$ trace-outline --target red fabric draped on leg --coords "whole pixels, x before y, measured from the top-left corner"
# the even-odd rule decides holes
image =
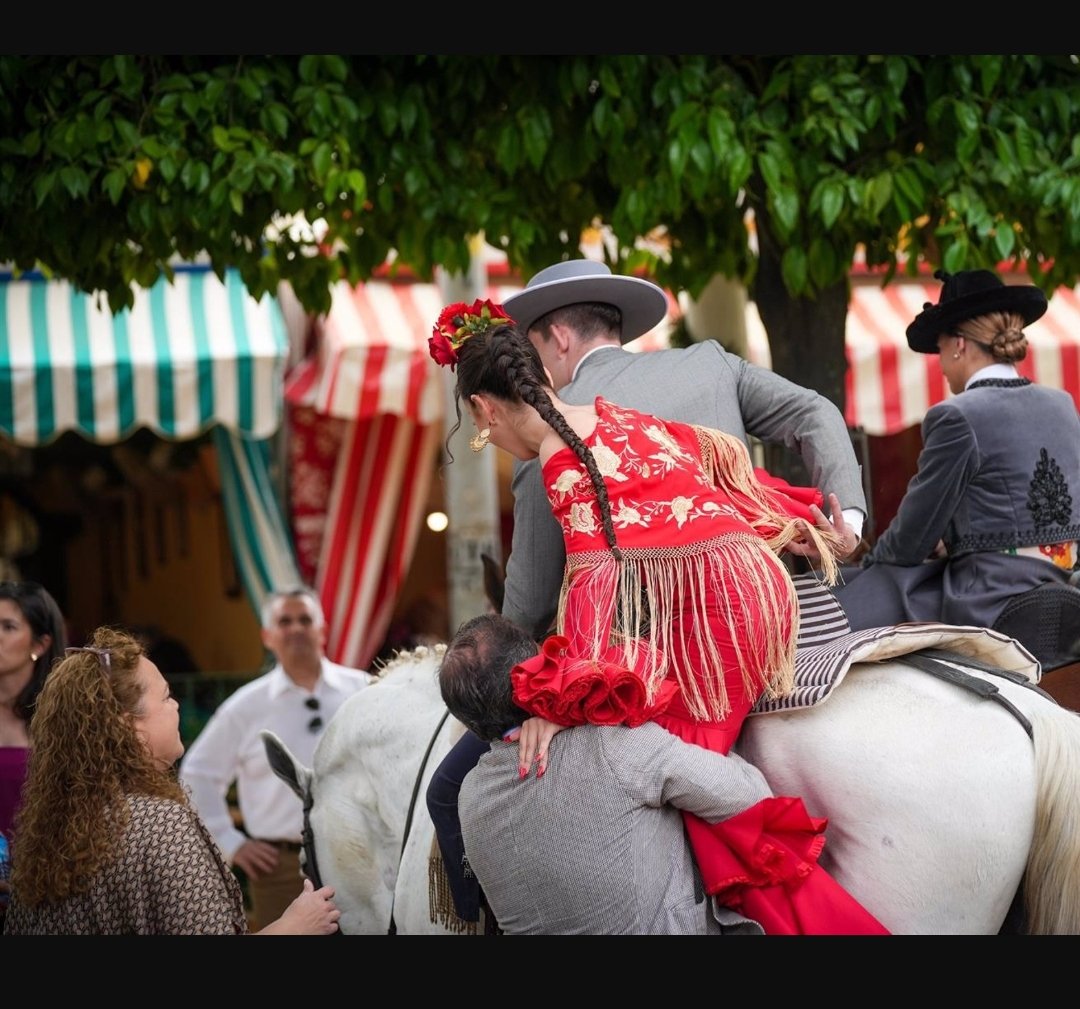
[[[719,902],[759,922],[768,935],[844,935],[889,934],[887,929],[816,863],[825,843],[824,831],[828,820],[809,816],[801,799],[789,797],[769,798],[721,823],[710,824],[690,814],[684,814],[688,835],[708,893],[715,894]]]

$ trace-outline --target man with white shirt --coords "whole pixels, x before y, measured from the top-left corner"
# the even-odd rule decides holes
[[[189,789],[200,814],[231,865],[247,877],[255,930],[276,919],[303,889],[299,859],[303,815],[300,800],[271,770],[259,732],[268,728],[283,740],[298,760],[311,767],[317,740],[342,703],[375,678],[369,673],[338,665],[325,658],[325,621],[319,598],[311,589],[302,586],[274,592],[263,602],[261,641],[277,661],[269,671],[238,689],[222,702],[188,750],[180,765],[180,778]],[[226,798],[234,782],[243,830],[235,825]]]

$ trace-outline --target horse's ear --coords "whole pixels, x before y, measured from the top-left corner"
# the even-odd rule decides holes
[[[312,772],[297,760],[278,736],[271,731],[265,729],[260,731],[270,767],[281,780],[288,784],[302,801],[306,801],[310,788],[312,777]]]
[[[505,574],[502,568],[491,555],[481,552],[481,559],[483,567],[485,593],[494,612],[501,614],[504,598],[504,590]]]

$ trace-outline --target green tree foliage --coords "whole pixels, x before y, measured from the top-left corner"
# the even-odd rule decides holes
[[[924,262],[954,270],[1014,261],[1048,292],[1080,275],[1080,68],[1070,56],[629,56],[22,56],[0,56],[0,260],[66,278],[82,290],[106,292],[114,311],[132,302],[131,282],[148,287],[178,258],[208,257],[217,271],[234,266],[257,297],[288,280],[308,310],[325,311],[333,280],[366,280],[391,254],[424,278],[439,264],[456,271],[468,268],[470,236],[482,232],[526,275],[564,256],[576,256],[581,230],[603,221],[617,238],[616,270],[646,272],[662,284],[696,295],[716,272],[746,281],[767,325],[776,370],[843,403],[844,335],[850,265],[858,248],[887,280]],[[288,216],[328,223],[324,243],[278,225]],[[657,256],[635,240],[663,233],[671,254]],[[755,242],[746,241],[751,211]]]

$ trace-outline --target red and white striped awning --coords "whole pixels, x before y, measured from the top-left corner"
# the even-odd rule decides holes
[[[411,418],[422,424],[432,423],[442,417],[442,384],[437,364],[429,357],[427,339],[443,305],[437,284],[374,281],[354,286],[342,282],[333,287],[331,308],[326,316],[315,319],[315,353],[291,371],[285,389],[286,400],[295,405],[312,407],[319,415],[348,419],[365,418],[388,414]]]
[[[442,372],[428,353],[428,338],[445,303],[438,284],[375,280],[354,287],[344,283],[335,286],[328,315],[312,320],[310,355],[291,368],[284,387],[290,408],[292,437],[291,496],[294,541],[302,574],[318,588],[328,623],[327,653],[332,660],[366,669],[382,642],[415,547],[433,467],[443,437],[444,389]],[[633,342],[632,349],[653,349],[666,343],[667,324]],[[499,303],[521,287],[492,284],[486,295]]]
[[[906,345],[906,328],[928,301],[937,304],[941,283],[934,281],[927,283],[895,281],[883,289],[876,282],[854,282],[846,329],[847,374],[846,379],[846,421],[851,428],[860,427],[873,436],[891,435],[920,424],[928,408],[950,395],[936,355],[916,353]],[[1046,315],[1024,329],[1029,341],[1029,353],[1017,369],[1032,381],[1069,392],[1080,410],[1080,290],[1062,287],[1052,295]],[[749,304],[747,311],[749,359],[768,368],[771,363],[768,340],[755,305]]]
[[[367,669],[384,639],[402,583],[412,559],[441,438],[444,397],[441,371],[429,355],[427,339],[443,305],[438,285],[378,280],[354,286],[341,282],[333,288],[330,312],[311,321],[310,354],[289,371],[285,385],[292,430],[291,498],[294,540],[302,574],[318,588],[327,620],[327,655],[335,662]]]
[[[293,371],[286,386],[289,401],[314,407],[318,413],[345,418],[393,414],[431,423],[443,416],[443,389],[438,370],[427,353],[427,338],[444,303],[437,284],[376,280],[358,286],[338,285],[329,315],[325,318],[318,356]],[[895,281],[883,289],[868,276],[854,281],[847,323],[846,421],[872,435],[891,435],[920,423],[928,407],[949,395],[935,355],[919,354],[908,349],[904,331],[926,302],[936,303],[941,284]],[[1080,289],[1061,288],[1052,296],[1047,315],[1026,329],[1031,348],[1019,371],[1036,382],[1068,391],[1080,406]],[[750,360],[771,368],[768,339],[755,305],[750,302],[746,316]],[[669,297],[669,319],[628,346],[632,350],[653,350],[667,346],[668,332],[681,313],[676,300]],[[493,275],[487,296],[500,303],[522,287],[501,282],[506,276]]]

